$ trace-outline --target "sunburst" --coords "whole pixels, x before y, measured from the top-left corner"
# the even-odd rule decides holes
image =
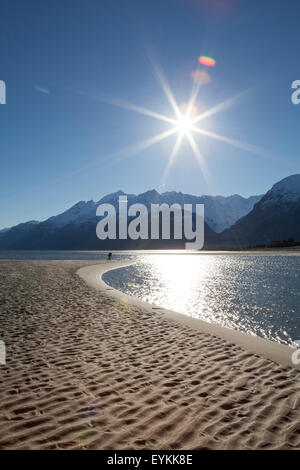
[[[208,176],[204,158],[195,140],[194,135],[201,134],[208,137],[236,147],[245,151],[261,155],[266,156],[266,150],[244,142],[240,141],[209,131],[198,126],[200,122],[237,104],[249,90],[243,92],[229,98],[208,110],[195,116],[196,102],[199,94],[200,84],[195,84],[192,91],[190,99],[184,110],[178,104],[164,75],[159,67],[152,62],[154,72],[163,91],[166,96],[175,116],[173,118],[126,101],[101,95],[97,96],[82,92],[77,92],[81,94],[97,100],[147,116],[170,124],[170,129],[145,140],[136,143],[131,146],[124,148],[115,154],[108,157],[110,160],[114,158],[118,160],[123,160],[147,148],[172,136],[177,134],[177,138],[169,158],[163,176],[165,180],[170,169],[174,163],[182,142],[185,138],[189,143],[195,157],[202,170],[203,174]]]

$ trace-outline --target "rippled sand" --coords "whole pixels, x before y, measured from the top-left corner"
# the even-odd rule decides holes
[[[7,366],[0,366],[0,449],[247,449],[300,449],[300,373],[291,368],[280,366],[271,361],[245,351],[240,347],[166,318],[138,307],[123,303],[89,287],[75,274],[78,267],[92,265],[92,261],[0,261],[0,338],[5,340],[7,347]]]

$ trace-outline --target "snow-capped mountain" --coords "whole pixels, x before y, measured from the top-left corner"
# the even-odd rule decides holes
[[[205,230],[205,248],[243,248],[250,245],[267,244],[275,240],[287,240],[292,238],[300,241],[300,175],[293,175],[275,184],[264,196],[254,196],[247,199],[237,195],[227,197],[219,196],[195,196],[178,192],[165,192],[161,194],[154,190],[148,191],[138,195],[128,194],[128,205],[135,203],[141,203],[149,207],[152,203],[163,204],[204,204],[206,221]],[[177,248],[182,246],[175,245],[174,240],[164,244],[155,244],[151,242],[131,241],[111,243],[111,240],[101,241],[96,237],[95,228],[97,222],[96,209],[100,203],[112,203],[118,211],[119,195],[124,195],[123,190],[105,196],[97,202],[91,201],[81,201],[66,211],[43,222],[33,221],[16,226],[0,234],[0,249],[125,249]]]
[[[262,202],[263,206],[267,206],[276,203],[288,204],[296,202],[300,199],[300,175],[296,174],[286,178],[275,184],[266,194],[263,198]]]
[[[254,207],[250,213],[242,218],[231,227],[221,234],[220,242],[224,245],[233,246],[242,247],[259,244],[267,244],[275,240],[287,240],[292,238],[296,240],[300,240],[300,175],[296,174],[286,178],[275,184]]]
[[[47,221],[52,222],[56,225],[61,226],[65,225],[69,223],[82,223],[90,220],[95,218],[96,213],[96,209],[98,204],[91,200],[89,201],[81,201],[77,203],[69,209],[59,215],[50,217]]]
[[[201,201],[205,206],[205,217],[208,224],[216,233],[220,233],[233,224],[242,217],[251,211],[256,203],[260,200],[262,196],[252,196],[247,199],[237,195],[227,197],[219,196],[214,197],[208,196],[201,196]]]
[[[127,195],[128,200],[128,204],[133,204],[138,203],[146,205],[150,209],[151,204],[161,204],[166,203],[170,205],[177,203],[182,205],[185,204],[205,204],[205,220],[212,230],[219,233],[229,227],[241,217],[245,215],[251,211],[255,203],[259,201],[262,196],[253,196],[247,199],[237,195],[227,197],[217,196],[195,196],[173,191],[174,192],[165,192],[161,194],[154,190],[150,190],[138,195],[131,194]],[[126,195],[122,190],[106,195],[97,202],[92,201],[80,201],[66,211],[56,216],[50,217],[47,221],[59,226],[63,226],[70,223],[80,224],[94,219],[96,214],[96,208],[101,204],[108,203],[114,205],[118,212],[119,196]]]

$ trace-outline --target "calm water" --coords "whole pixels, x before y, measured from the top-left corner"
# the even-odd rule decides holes
[[[148,255],[140,256],[135,265],[108,272],[103,277],[108,284],[130,295],[136,296],[140,299],[202,320],[273,340],[285,344],[290,344],[295,340],[300,339],[300,256],[291,256],[213,255]]]

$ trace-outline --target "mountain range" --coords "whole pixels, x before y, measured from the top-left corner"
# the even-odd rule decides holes
[[[244,198],[238,195],[226,197],[220,196],[195,196],[178,192],[167,192],[160,194],[155,190],[151,190],[137,195],[131,194],[127,195],[128,205],[139,203],[144,205],[150,210],[150,204],[160,204],[165,203],[171,205],[175,203],[184,204],[205,204],[205,219],[210,228],[217,233],[220,233],[235,223],[240,218],[251,211],[255,203],[259,201],[262,196],[252,196],[248,198]],[[66,211],[56,216],[51,217],[47,220],[61,227],[71,222],[78,223],[82,223],[95,218],[96,208],[101,204],[108,203],[114,205],[117,211],[119,197],[126,194],[122,191],[119,191],[105,196],[97,202],[92,201],[81,201],[76,204]]]
[[[154,190],[148,191],[138,195],[128,194],[128,206],[135,203],[141,203],[150,208],[150,204],[205,204],[205,248],[244,248],[250,245],[265,244],[276,239],[300,238],[300,175],[293,175],[277,183],[264,195],[244,198],[236,194],[228,197],[218,196],[195,196],[174,191],[161,194]],[[95,228],[99,219],[96,215],[96,209],[100,204],[107,203],[114,205],[118,210],[119,196],[125,194],[122,190],[102,197],[99,201],[81,201],[59,215],[53,216],[42,222],[30,221],[0,231],[0,249],[114,249],[120,249],[183,248],[183,241],[173,240],[168,241],[162,240],[154,241],[110,240],[100,241],[96,236]]]

